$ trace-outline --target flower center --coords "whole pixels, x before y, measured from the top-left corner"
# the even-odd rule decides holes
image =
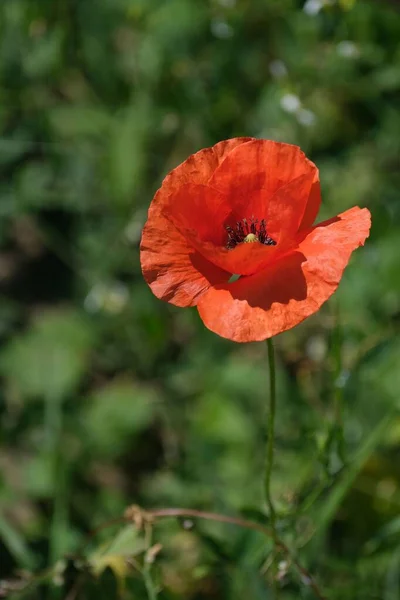
[[[227,249],[234,249],[238,244],[245,243],[251,243],[258,242],[264,245],[276,245],[276,241],[269,236],[267,232],[265,219],[259,221],[253,217],[249,220],[245,219],[236,222],[236,227],[234,228],[229,225],[225,227],[228,235],[228,239],[226,245]]]
[[[245,243],[249,243],[258,242],[258,239],[256,235],[257,234],[251,233],[247,235],[243,241]]]

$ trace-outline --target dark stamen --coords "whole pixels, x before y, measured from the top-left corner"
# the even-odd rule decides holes
[[[234,228],[228,225],[225,228],[227,232],[228,236],[226,247],[229,249],[233,249],[239,244],[243,243],[248,235],[252,234],[256,236],[258,242],[264,245],[269,245],[273,246],[276,245],[276,241],[269,236],[267,232],[265,219],[262,219],[260,223],[253,215],[249,221],[245,218],[236,222],[236,227]]]

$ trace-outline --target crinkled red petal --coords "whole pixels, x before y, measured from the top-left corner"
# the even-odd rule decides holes
[[[320,188],[319,175],[318,171],[317,171],[314,178],[307,204],[300,227],[300,230],[306,230],[312,227],[317,217],[320,208],[321,202],[321,192]]]
[[[280,187],[301,176],[311,172],[318,177],[318,169],[305,155],[298,146],[261,139],[254,139],[243,145],[239,145],[228,154],[225,159],[215,171],[209,181],[209,185],[233,198],[238,192],[245,197],[255,190],[264,189],[268,197],[272,196]]]
[[[200,298],[211,286],[228,280],[230,275],[210,262],[190,245],[182,234],[162,215],[153,214],[146,224],[143,230],[140,255],[142,271],[145,279],[155,295],[159,298],[181,307],[196,305]]]
[[[175,193],[180,187],[188,183],[193,184],[206,184],[210,179],[217,168],[236,147],[246,144],[254,140],[254,138],[244,137],[240,137],[222,141],[211,147],[203,149],[190,156],[182,163],[172,170],[164,179],[150,206],[149,216],[154,209],[160,209],[171,194]]]
[[[200,317],[208,328],[223,337],[239,342],[261,341],[293,327],[318,310],[337,288],[345,268],[353,251],[364,243],[369,234],[371,218],[368,210],[355,207],[315,227],[299,242],[298,248],[254,275],[241,278],[234,283],[215,286],[202,296],[198,305]]]
[[[142,233],[140,259],[144,277],[156,296],[179,306],[193,306],[210,286],[227,279],[230,275],[211,263],[192,246],[185,238],[161,213],[165,203],[180,187],[188,183],[206,184],[215,170],[232,150],[239,145],[245,144],[254,139],[245,137],[223,141],[210,148],[206,148],[191,156],[167,175],[150,205],[148,219]]]
[[[296,245],[296,234],[301,223],[315,174],[309,171],[281,187],[270,198],[263,189],[250,192],[248,201],[239,194],[232,198],[209,186],[190,184],[184,185],[171,195],[165,205],[165,215],[187,239],[188,243],[194,247],[208,260],[226,271],[236,274],[247,275],[253,274]],[[260,221],[266,219],[268,235],[276,242],[276,246],[265,246],[259,243],[241,244],[233,249],[227,250],[226,245],[227,239],[226,224],[235,227],[235,222],[251,215],[256,217]],[[254,213],[246,213],[249,202],[253,207]]]

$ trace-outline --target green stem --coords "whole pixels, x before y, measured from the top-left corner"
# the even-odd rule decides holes
[[[271,338],[267,340],[269,368],[270,393],[269,394],[269,409],[267,429],[268,434],[267,447],[267,455],[265,477],[265,491],[266,499],[269,511],[269,521],[274,544],[272,560],[272,592],[274,600],[278,597],[277,564],[277,550],[279,546],[276,529],[276,513],[272,499],[271,492],[271,478],[273,466],[274,450],[275,428],[276,398],[276,378],[275,359],[273,343]]]
[[[46,418],[47,440],[47,450],[51,466],[51,470],[52,482],[54,487],[53,496],[53,512],[50,526],[49,541],[49,555],[48,562],[49,566],[53,565],[62,555],[62,539],[65,532],[66,517],[64,480],[63,465],[61,449],[61,440],[63,423],[62,404],[61,398],[51,394],[46,398]]]
[[[58,394],[49,392],[46,401],[46,424],[45,422],[47,440],[46,449],[49,458],[53,488],[53,512],[51,518],[49,529],[49,546],[48,563],[49,567],[54,566],[62,556],[65,550],[65,541],[68,523],[67,478],[67,471],[62,449],[63,415],[63,403],[62,399]],[[50,582],[47,594],[47,600],[58,600],[61,596],[61,590]]]
[[[144,563],[142,573],[146,589],[148,600],[157,600],[158,595],[151,575],[151,567],[152,561],[149,556],[149,551],[151,547],[152,543],[152,526],[148,524],[145,528],[145,534],[146,544],[147,550],[144,557]]]
[[[342,346],[342,330],[339,319],[339,310],[337,306],[336,317],[336,326],[333,332],[333,342],[334,372],[334,380],[333,384],[334,390],[334,410],[335,414],[334,418],[333,429],[338,455],[344,466],[346,462],[345,443],[343,431],[343,405],[344,399],[343,384],[340,380],[343,373]]]
[[[148,600],[157,600],[157,593],[154,586],[151,576],[151,575],[148,569],[144,569],[143,572],[143,576],[147,594],[148,598]]]
[[[269,510],[270,524],[274,537],[276,537],[276,514],[271,495],[271,477],[273,465],[274,445],[275,418],[276,406],[276,375],[274,349],[272,339],[267,339],[270,381],[269,406],[268,424],[267,427],[268,434],[267,447],[267,456],[265,476],[265,491],[266,499]]]

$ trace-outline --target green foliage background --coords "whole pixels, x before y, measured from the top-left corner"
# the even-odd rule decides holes
[[[139,571],[147,541],[132,529],[111,528],[96,535],[84,552],[87,562],[74,560],[90,529],[119,516],[131,502],[146,507],[182,506],[245,515],[267,523],[262,490],[268,385],[266,345],[234,345],[205,330],[194,309],[177,309],[154,298],[141,277],[138,247],[148,205],[163,176],[192,152],[228,137],[250,135],[299,144],[320,168],[323,192],[322,220],[355,205],[370,207],[374,225],[367,246],[355,253],[336,295],[314,317],[276,339],[279,393],[273,494],[281,515],[279,530],[331,599],[394,600],[400,598],[400,419],[398,413],[400,374],[398,329],[400,312],[399,240],[400,232],[400,8],[397,2],[330,0],[73,0],[2,0],[0,7],[0,331],[1,420],[0,493],[0,596],[37,599],[150,598]],[[272,599],[267,570],[271,546],[261,535],[229,526],[186,523],[186,528],[174,521],[157,525],[153,540],[164,545],[150,571],[162,599]],[[280,599],[313,598],[307,582],[282,561]]]

